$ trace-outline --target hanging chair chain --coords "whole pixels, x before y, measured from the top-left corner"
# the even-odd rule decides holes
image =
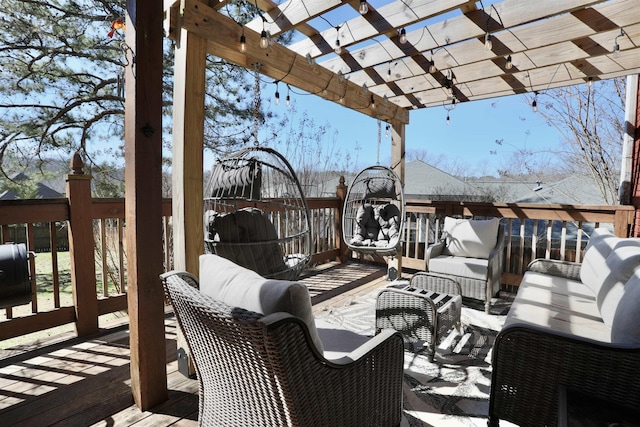
[[[381,121],[378,117],[377,121],[378,127],[377,152],[377,165],[380,165],[380,156],[381,136]]]
[[[255,64],[254,77],[255,78],[254,85],[254,105],[253,118],[254,120],[253,125],[253,129],[254,145],[257,146],[259,145],[258,139],[259,121],[259,115],[261,102],[260,85],[259,64]]]

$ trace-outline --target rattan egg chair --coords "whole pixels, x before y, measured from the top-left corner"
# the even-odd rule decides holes
[[[385,256],[394,256],[401,247],[405,221],[405,210],[403,186],[397,174],[388,167],[377,165],[365,168],[357,175],[348,189],[344,205],[342,221],[343,237],[349,249],[364,254],[373,254]]]
[[[256,272],[264,277],[289,280],[296,280],[311,257],[311,223],[305,198],[296,175],[288,161],[276,151],[267,147],[254,146],[242,149],[217,161],[213,166],[205,192],[204,205],[205,252],[219,255]]]

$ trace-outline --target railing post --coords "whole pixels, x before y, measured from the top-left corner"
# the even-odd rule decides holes
[[[69,245],[71,268],[71,278],[74,304],[76,315],[76,331],[79,337],[98,333],[98,304],[96,290],[96,281],[94,251],[94,242],[92,212],[91,185],[91,176],[84,174],[83,169],[84,165],[80,155],[76,152],[71,161],[72,172],[66,176],[66,190],[69,207]]]
[[[335,216],[335,226],[334,228],[336,233],[335,240],[338,245],[340,262],[346,262],[350,257],[350,252],[344,240],[344,234],[342,228],[342,218],[347,191],[347,188],[344,176],[340,176],[338,185],[336,189],[336,195],[339,200],[339,208],[337,213]]]

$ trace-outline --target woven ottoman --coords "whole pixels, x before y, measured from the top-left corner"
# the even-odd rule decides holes
[[[462,301],[460,285],[453,279],[448,277],[431,273],[421,272],[415,274],[411,279],[408,285],[401,288],[389,287],[380,291],[377,297],[376,306],[376,334],[382,330],[391,328],[401,333],[405,341],[412,349],[416,348],[415,343],[423,342],[428,352],[428,357],[431,362],[434,358],[436,346],[446,334],[454,327],[460,332],[460,320]]]

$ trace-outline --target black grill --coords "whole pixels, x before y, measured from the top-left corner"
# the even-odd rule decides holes
[[[29,303],[32,296],[28,261],[29,257],[25,244],[19,244],[9,243],[0,245],[0,308],[10,307]]]

